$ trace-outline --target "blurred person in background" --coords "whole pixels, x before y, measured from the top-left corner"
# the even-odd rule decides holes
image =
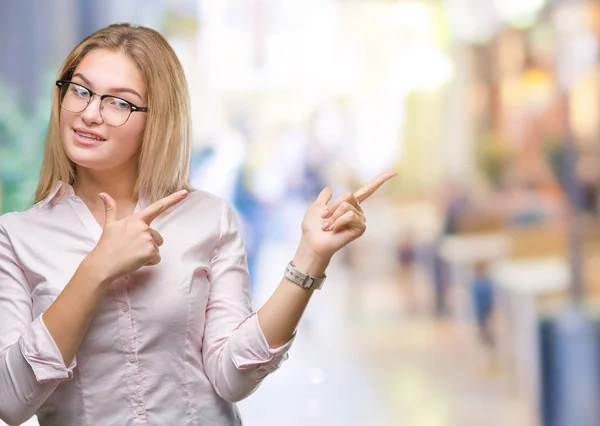
[[[479,347],[480,356],[475,359],[479,359],[479,372],[485,376],[496,373],[498,365],[497,361],[495,344],[494,323],[495,299],[495,284],[490,271],[491,261],[479,260],[473,266],[473,274],[469,287],[472,309],[476,330],[476,336]]]
[[[266,376],[276,370],[285,358],[299,321],[315,289],[321,286],[334,253],[364,233],[366,220],[360,204],[396,173],[384,173],[354,193],[347,192],[331,202],[332,190],[324,188],[302,217],[300,245],[272,297],[256,312],[251,311],[250,286],[244,246],[232,208],[222,199],[205,191],[193,191],[188,182],[190,151],[190,120],[187,83],[180,62],[166,40],[153,29],[117,23],[86,37],[68,56],[59,73],[48,131],[44,160],[34,206],[26,211],[6,214],[0,218],[0,419],[16,425],[37,414],[41,426],[86,424],[239,425],[241,421],[235,403],[251,394]]]
[[[461,221],[470,208],[470,201],[466,192],[457,182],[451,182],[445,187],[442,196],[442,229],[433,247],[433,272],[432,276],[435,298],[435,316],[438,318],[445,318],[449,313],[449,309],[447,297],[449,283],[447,262],[443,259],[439,248],[444,237],[458,233],[460,227]]]
[[[489,273],[489,266],[485,261],[481,261],[475,264],[473,280],[471,284],[471,294],[474,313],[477,326],[479,340],[485,347],[491,349],[494,341],[491,321],[494,305],[494,286],[493,281]]]
[[[400,267],[399,280],[399,284],[402,289],[403,297],[406,302],[408,312],[412,314],[417,313],[416,289],[417,281],[416,273],[418,257],[418,241],[414,229],[408,228],[404,235],[401,236],[398,242],[397,253],[397,259]]]

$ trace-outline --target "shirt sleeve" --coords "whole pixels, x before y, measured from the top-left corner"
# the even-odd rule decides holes
[[[62,381],[71,379],[76,362],[75,358],[68,369],[64,364],[61,354],[43,322],[41,315],[33,319],[33,305],[30,289],[23,271],[20,267],[9,237],[4,227],[0,223],[0,419],[9,424],[20,424],[33,416],[37,410]]]
[[[275,349],[271,349],[259,325],[256,312],[252,312],[250,297],[250,279],[248,271],[244,244],[239,231],[237,221],[231,208],[223,202],[220,239],[211,259],[210,292],[206,312],[206,322],[202,349],[205,370],[216,392],[224,399],[231,402],[240,401],[252,393],[267,375],[278,369],[282,362],[289,357],[287,353],[293,341],[293,337],[283,346]]]

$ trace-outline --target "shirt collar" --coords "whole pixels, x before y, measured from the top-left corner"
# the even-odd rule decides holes
[[[64,195],[70,195],[74,193],[72,186],[61,181],[58,182],[49,194],[43,201],[43,204],[48,204],[51,206],[57,205],[56,204],[61,201]]]

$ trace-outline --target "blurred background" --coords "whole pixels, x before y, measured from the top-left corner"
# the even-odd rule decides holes
[[[599,183],[600,169],[600,1],[589,0],[78,0],[0,0],[0,213],[30,207],[39,173],[54,81],[63,59],[83,37],[110,23],[126,21],[155,28],[166,36],[184,65],[191,93],[194,133],[191,185],[226,198],[237,211],[247,247],[256,308],[272,293],[299,239],[301,216],[323,186],[352,191],[379,173],[394,168],[399,174],[363,205],[370,223],[366,235],[340,252],[330,267],[327,286],[312,299],[287,362],[240,406],[246,425],[577,426],[600,426],[600,331],[597,306],[600,295]]]

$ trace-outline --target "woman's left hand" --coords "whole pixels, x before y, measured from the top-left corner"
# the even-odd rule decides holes
[[[330,188],[323,189],[319,196],[309,207],[302,222],[302,245],[310,250],[316,255],[324,259],[329,259],[340,249],[352,241],[360,237],[366,231],[366,218],[360,204],[369,197],[387,181],[397,175],[393,170],[380,175],[354,193],[347,192],[331,203],[332,192]]]

